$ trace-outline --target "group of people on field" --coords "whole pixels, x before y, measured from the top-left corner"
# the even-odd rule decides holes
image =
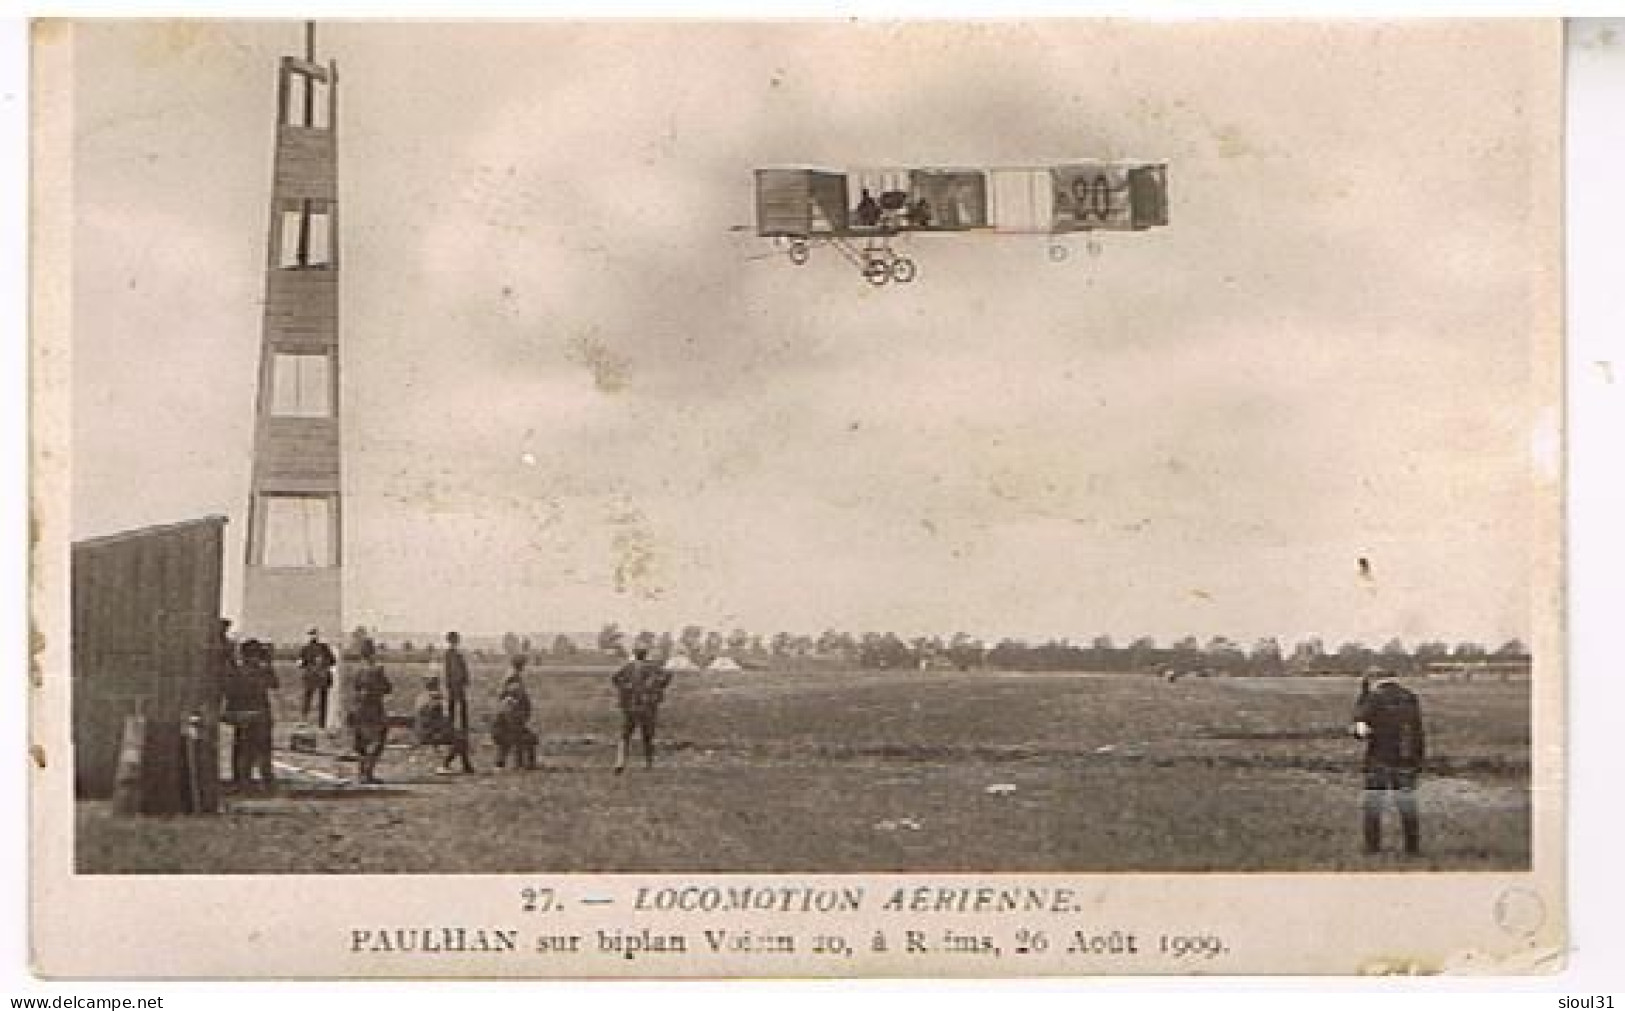
[[[271,645],[251,638],[236,644],[229,635],[230,621],[221,621],[214,660],[222,722],[232,727],[232,783],[247,790],[256,778],[268,789],[276,782],[273,762],[274,694],[278,688]],[[411,710],[412,741],[419,746],[443,749],[437,773],[475,773],[471,752],[470,669],[457,632],[449,632],[440,675],[426,677]],[[379,783],[377,769],[389,738],[390,716],[387,699],[395,692],[371,639],[359,642],[356,672],[350,683],[347,722],[352,734],[359,783]],[[611,678],[623,720],[614,772],[624,772],[632,737],[641,738],[645,766],[653,767],[656,720],[672,675],[640,648]],[[527,657],[516,654],[498,692],[491,725],[497,768],[537,769],[539,737],[530,725],[535,708],[524,679]],[[298,654],[301,683],[301,718],[309,722],[313,709],[318,727],[325,725],[337,658],[315,628]]]
[[[1399,815],[1402,852],[1413,857],[1421,852],[1421,832],[1416,790],[1426,755],[1424,720],[1416,693],[1376,670],[1364,676],[1353,714],[1352,733],[1364,742],[1362,835],[1366,853],[1381,852],[1383,815],[1391,800]],[[232,782],[246,789],[257,776],[265,787],[275,783],[273,760],[274,694],[278,687],[271,645],[251,638],[234,644],[225,621],[220,626],[216,658],[222,722],[233,727]],[[457,632],[449,632],[440,675],[427,677],[412,706],[412,732],[416,745],[443,748],[439,774],[474,773],[470,747],[470,669]],[[611,677],[622,719],[614,772],[624,772],[634,736],[641,741],[645,765],[652,768],[658,715],[672,675],[640,648]],[[370,639],[360,643],[358,671],[351,683],[348,713],[360,783],[375,783],[389,733],[388,698],[394,691]],[[516,654],[498,692],[491,727],[498,768],[536,769],[539,738],[530,725],[535,709],[524,679],[527,657]],[[302,696],[301,714],[307,721],[314,708],[319,724],[325,720],[336,657],[314,628],[299,655]]]

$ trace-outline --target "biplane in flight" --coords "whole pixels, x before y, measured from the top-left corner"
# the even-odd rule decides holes
[[[1101,231],[1139,231],[1168,224],[1167,165],[1153,162],[1084,160],[1035,167],[875,169],[842,172],[815,168],[762,168],[756,170],[756,233],[771,240],[796,265],[806,264],[814,246],[829,245],[857,267],[862,277],[876,286],[913,281],[919,270],[914,260],[898,252],[893,241],[904,234],[969,232],[1056,235]]]

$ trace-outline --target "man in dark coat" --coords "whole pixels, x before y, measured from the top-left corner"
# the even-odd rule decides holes
[[[233,784],[240,788],[248,788],[256,772],[264,788],[274,788],[273,751],[273,719],[272,692],[278,687],[270,644],[249,638],[240,646],[241,661],[227,688],[224,720],[234,727],[231,761]]]
[[[619,669],[613,678],[623,719],[622,735],[618,748],[615,770],[617,774],[624,772],[632,737],[635,732],[641,733],[646,767],[652,768],[654,759],[653,742],[659,708],[672,675],[658,664],[648,660],[648,650],[640,647],[634,650],[633,660]]]
[[[468,700],[468,690],[470,675],[466,657],[461,650],[459,633],[453,631],[446,634],[447,647],[444,655],[442,684],[447,696],[448,716],[454,726],[466,732],[469,727]]]
[[[318,629],[311,628],[307,643],[300,649],[299,660],[303,693],[302,697],[301,718],[308,722],[312,705],[315,704],[317,714],[316,723],[320,728],[327,725],[328,700],[337,660],[330,646],[322,640]]]
[[[1416,791],[1418,777],[1425,760],[1425,733],[1420,702],[1415,694],[1390,677],[1382,677],[1373,685],[1365,680],[1354,714],[1354,734],[1367,742],[1364,764],[1363,827],[1365,852],[1376,853],[1382,849],[1382,812],[1390,795],[1400,815],[1405,854],[1414,856],[1420,854],[1420,830]]]
[[[466,658],[460,648],[460,634],[452,630],[446,634],[447,647],[444,658],[443,679],[452,747],[443,766],[449,769],[454,760],[460,760],[462,773],[475,772],[469,753],[471,743],[468,693],[470,674]]]

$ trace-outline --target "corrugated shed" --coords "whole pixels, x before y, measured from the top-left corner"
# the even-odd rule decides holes
[[[215,733],[215,692],[212,652],[220,619],[224,518],[212,517],[171,526],[156,527],[75,543],[71,553],[72,695],[76,787],[83,795],[106,796],[112,788],[125,717],[143,713],[150,723],[176,727],[192,714],[201,713],[210,734]]]

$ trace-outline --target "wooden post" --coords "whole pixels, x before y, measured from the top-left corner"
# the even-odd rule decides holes
[[[142,769],[146,730],[145,717],[138,714],[125,717],[115,772],[112,801],[115,814],[130,815],[140,813],[142,806]]]

